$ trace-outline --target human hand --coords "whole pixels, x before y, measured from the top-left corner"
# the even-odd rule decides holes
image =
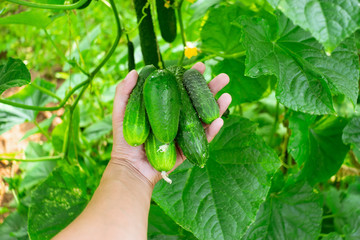
[[[147,159],[143,145],[135,147],[129,145],[124,138],[123,133],[123,123],[124,115],[129,96],[136,84],[138,76],[137,72],[133,69],[126,77],[123,81],[119,83],[116,89],[112,119],[113,123],[113,144],[112,157],[109,165],[124,165],[129,167],[141,175],[154,186],[161,178],[161,174],[152,167]],[[215,77],[208,85],[211,91],[214,95],[229,83],[229,77],[223,73]],[[209,142],[216,136],[223,124],[223,120],[219,117],[209,125],[204,125],[208,142]],[[226,110],[231,102],[231,96],[227,93],[223,93],[218,100],[218,104],[220,109],[220,117]],[[180,165],[186,158],[178,147],[177,147],[177,158],[175,166],[170,172]],[[203,74],[205,70],[205,65],[199,62],[192,67]]]

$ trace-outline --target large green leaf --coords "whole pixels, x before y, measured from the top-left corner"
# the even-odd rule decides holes
[[[269,3],[275,8],[279,9],[297,25],[301,26],[303,29],[307,30],[325,47],[326,51],[330,53],[332,51],[346,38],[360,28],[360,4],[359,0],[315,0],[311,1],[307,0],[268,0]]]
[[[172,186],[162,181],[157,184],[153,193],[153,198],[166,213],[176,222],[187,230],[192,232],[197,238],[206,240],[237,239],[243,235],[250,224],[254,221],[260,205],[265,199],[270,187],[271,178],[280,165],[276,154],[266,145],[262,139],[255,134],[256,128],[255,124],[246,119],[237,117],[231,117],[225,121],[223,128],[211,144],[210,157],[204,169],[194,167],[187,161],[169,176],[174,180]]]
[[[207,20],[201,31],[202,46],[203,50],[208,51],[222,53],[227,53],[232,54],[243,50],[240,43],[241,33],[241,29],[231,24],[236,20],[241,13],[241,8],[236,5],[232,5],[228,6],[220,6],[220,7],[211,9]]]
[[[276,193],[271,193],[261,207],[257,215],[255,223],[251,225],[243,239],[254,240],[259,239],[297,239],[306,240],[317,239],[321,229],[322,214],[322,210],[319,197],[307,183],[303,182],[286,187],[283,191]]]
[[[45,28],[52,22],[51,18],[47,16],[46,12],[42,10],[29,10],[31,11],[27,11],[19,13],[15,15],[10,15],[6,17],[0,18],[0,24],[21,24],[33,26],[39,28]]]
[[[27,232],[27,216],[19,213],[20,212],[15,211],[8,216],[0,226],[0,239],[3,240],[26,240],[28,239]]]
[[[344,143],[347,144],[354,144],[359,150],[360,148],[360,117],[355,117],[351,119],[351,120],[346,126],[343,131],[343,135],[342,138]]]
[[[243,43],[247,52],[245,75],[252,77],[257,77],[270,74],[276,75],[278,79],[276,94],[278,100],[287,107],[294,110],[314,114],[325,114],[334,112],[332,100],[332,94],[336,95],[343,94],[355,104],[358,96],[359,62],[354,41],[352,39],[348,39],[335,49],[330,57],[325,54],[320,44],[306,32],[294,24],[282,14],[275,19],[268,17],[267,19],[247,18],[242,21],[244,34],[243,35]]]
[[[245,66],[244,63],[245,58],[238,58],[236,59],[225,59],[217,64],[212,68],[212,72],[215,74],[225,73],[229,76],[230,80],[229,84],[218,93],[219,97],[223,93],[229,93],[232,97],[231,106],[238,105],[245,102],[250,102],[258,100],[270,94],[272,90],[273,80],[272,76],[263,76],[256,78],[251,78],[244,75]]]
[[[347,119],[332,117],[334,116],[324,117],[316,123],[314,117],[297,112],[293,112],[289,119],[290,123],[290,128],[292,131],[288,147],[290,153],[298,164],[300,167],[304,162],[304,166],[299,177],[308,179],[310,183],[314,184],[318,182],[325,181],[337,172],[341,166],[349,149],[350,148],[342,143],[342,131],[347,123]]]
[[[87,193],[86,180],[86,176],[77,166],[63,167],[55,169],[46,180],[33,191],[31,198],[31,205],[29,211],[28,231],[31,239],[36,240],[50,239],[69,224],[80,214],[87,204],[89,199]]]
[[[28,84],[31,80],[31,76],[29,71],[23,62],[19,59],[17,59],[9,58],[6,64],[0,66],[0,95],[6,90],[12,87],[19,87]]]

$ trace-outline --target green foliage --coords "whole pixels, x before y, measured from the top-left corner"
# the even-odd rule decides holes
[[[240,105],[241,103],[252,102],[260,99],[265,97],[270,94],[273,88],[274,82],[274,78],[270,76],[261,76],[257,78],[252,78],[245,76],[244,72],[245,70],[245,58],[241,57],[243,58],[226,59],[216,64],[212,69],[213,73],[217,75],[221,73],[226,73],[231,80],[229,84],[221,91],[218,94],[219,96],[224,93],[229,93],[232,97],[232,101],[231,105],[234,106]]]
[[[280,165],[276,155],[254,132],[256,128],[254,124],[244,118],[232,117],[227,121],[218,136],[211,143],[209,160],[204,168],[193,167],[187,162],[178,167],[170,176],[173,181],[172,186],[159,181],[154,190],[153,198],[173,220],[200,239],[233,239],[244,234],[247,228],[255,219],[258,208],[265,199],[270,187],[271,177]]]
[[[331,56],[327,56],[320,46],[312,36],[299,27],[293,24],[284,15],[280,15],[275,18],[265,19],[261,18],[245,19],[241,22],[244,31],[243,42],[247,52],[245,75],[252,77],[257,77],[264,75],[273,74],[277,76],[278,80],[276,91],[277,99],[288,108],[312,114],[328,114],[334,112],[333,106],[332,95],[344,94],[348,98],[355,104],[358,94],[359,62],[355,47],[355,43],[351,38],[342,43],[338,48],[334,50]]]
[[[11,15],[0,19],[0,24],[22,24],[32,26],[39,28],[45,28],[53,21],[48,16],[43,14],[41,10],[29,10],[31,11],[22,12],[15,15]]]
[[[1,94],[6,90],[10,88],[15,86],[19,87],[27,84],[30,82],[31,78],[30,72],[27,69],[25,65],[21,60],[17,59],[9,58],[6,64],[0,66],[0,94]]]
[[[28,239],[27,234],[27,219],[26,215],[23,215],[16,211],[10,215],[6,218],[2,225],[0,225],[0,236],[2,240],[24,240]]]
[[[327,52],[330,53],[346,38],[352,34],[355,30],[360,28],[360,17],[359,0],[347,0],[349,1],[336,0],[332,1],[320,0],[310,2],[305,0],[268,0],[269,3],[275,8],[279,9],[297,25],[310,32],[324,47]]]
[[[33,191],[31,196],[32,204],[29,209],[29,234],[31,239],[49,239],[65,227],[80,214],[87,204],[89,199],[87,193],[86,180],[86,176],[78,167],[74,166],[75,167],[60,167],[53,171],[50,176]]]
[[[322,211],[320,201],[318,194],[314,193],[312,187],[306,183],[299,183],[288,186],[279,193],[273,193],[269,194],[266,200],[262,205],[257,215],[256,220],[247,231],[243,239],[312,239],[316,239],[320,231]]]
[[[238,27],[236,27],[233,23],[241,13],[242,9],[235,5],[229,6],[231,7],[223,6],[217,8],[211,9],[207,20],[201,31],[202,48],[211,52],[215,52],[227,54],[232,54],[237,53],[244,50],[240,43],[241,31]]]
[[[354,183],[352,183],[346,191],[342,190],[337,190],[334,188],[329,189],[325,194],[325,203],[326,205],[334,216],[333,217],[335,228],[337,232],[343,235],[347,239],[356,239],[360,237],[360,227],[359,223],[360,219],[360,209],[359,205],[360,197],[360,182],[358,178]]]
[[[331,117],[324,117],[316,122],[314,117],[300,113],[293,112],[290,118],[290,128],[294,134],[290,138],[288,147],[290,153],[298,164],[300,167],[304,162],[304,166],[299,176],[306,178],[310,183],[314,184],[318,182],[325,181],[337,172],[342,164],[349,149],[342,141],[342,131],[347,123],[346,119]],[[299,146],[303,146],[300,149]]]
[[[0,239],[49,239],[68,225],[84,208],[98,185],[103,172],[111,156],[112,146],[112,111],[116,84],[128,74],[128,64],[137,66],[137,71],[150,62],[156,65],[163,61],[168,66],[182,64],[187,70],[198,60],[206,64],[205,79],[209,80],[222,72],[229,75],[231,81],[216,97],[224,93],[231,93],[232,102],[223,127],[210,145],[210,156],[206,166],[202,169],[186,161],[171,174],[172,186],[161,181],[155,187],[149,216],[148,239],[155,239],[333,239],[360,239],[360,190],[359,176],[360,142],[359,93],[360,13],[359,0],[308,1],[302,0],[225,0],[174,1],[171,7],[177,14],[177,34],[171,45],[162,39],[154,1],[116,1],[118,13],[114,12],[115,1],[94,1],[84,10],[60,10],[55,6],[69,3],[62,0],[35,0],[24,5],[52,4],[51,9],[23,6],[5,1],[0,2],[0,95],[0,135],[27,121],[36,124],[22,136],[22,140],[39,132],[47,138],[41,142],[30,142],[24,151],[25,159],[20,159],[19,170],[13,177],[2,178],[15,198],[12,202],[0,206],[0,214],[10,214],[0,226]],[[197,56],[182,61],[184,46],[188,40],[196,47]],[[18,152],[0,153],[0,159],[13,160]],[[134,58],[128,56],[128,38],[133,44]],[[42,111],[52,111],[51,114],[38,114]],[[115,36],[124,33],[119,42]],[[120,16],[121,26],[117,22],[116,16]],[[183,111],[182,116],[191,114]]]
[[[343,135],[342,138],[344,143],[346,144],[350,144],[350,143],[357,147],[359,150],[360,148],[360,117],[355,117],[351,119],[351,120],[346,126],[343,131]]]

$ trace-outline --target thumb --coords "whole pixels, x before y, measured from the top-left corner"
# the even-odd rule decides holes
[[[113,106],[113,117],[112,115],[114,129],[115,129],[117,125],[122,125],[123,120],[126,107],[130,94],[135,86],[137,82],[138,75],[136,71],[137,70],[132,70],[132,71],[128,73],[124,80],[119,83],[116,88],[115,96]]]

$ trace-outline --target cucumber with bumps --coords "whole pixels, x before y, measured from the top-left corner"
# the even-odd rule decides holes
[[[183,85],[182,80],[185,69],[181,67],[174,66],[168,69],[175,74],[179,87],[181,97],[181,101],[182,105],[180,112],[179,127],[178,133],[176,137],[176,141],[187,159],[194,164],[203,167],[205,164],[209,156],[209,146],[204,129],[199,118]]]
[[[219,111],[219,107],[204,78],[202,74],[195,69],[189,69],[184,73],[183,78],[183,82],[186,89],[191,99],[192,103],[196,110],[199,116],[204,123],[209,124],[213,121],[220,116]]]
[[[172,180],[168,178],[167,172],[171,170],[175,165],[176,161],[176,149],[175,144],[173,141],[169,143],[163,143],[156,138],[154,134],[150,133],[148,138],[145,143],[145,149],[147,157],[150,163],[157,171],[161,172],[161,174],[164,180],[171,184]]]
[[[143,95],[144,93],[144,101],[147,114],[153,134],[161,141],[165,143],[169,143],[173,141],[176,136],[178,129],[180,110],[180,94],[175,76],[169,70],[158,70],[150,74],[146,80],[144,86]]]
[[[137,83],[132,92],[128,101],[125,112],[123,124],[123,131],[124,137],[128,144],[132,146],[137,146],[143,144],[149,135],[150,127],[146,114],[145,107],[143,99],[143,86],[146,79],[150,74],[157,69],[152,65],[148,65],[143,68],[139,75]]]

